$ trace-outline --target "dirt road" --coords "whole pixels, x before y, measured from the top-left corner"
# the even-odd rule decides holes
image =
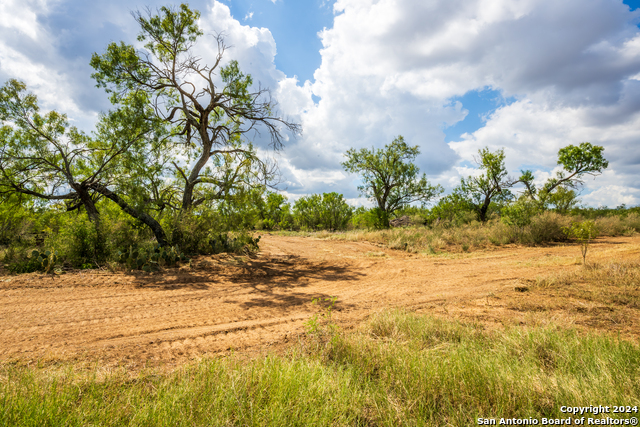
[[[384,249],[364,242],[348,242],[298,237],[263,236],[260,253],[251,259],[223,255],[199,258],[190,265],[157,273],[112,273],[93,271],[70,273],[55,277],[32,274],[18,276],[0,275],[0,361],[83,360],[125,365],[133,368],[149,365],[173,365],[204,355],[235,351],[248,353],[281,347],[295,340],[304,330],[304,324],[319,308],[311,303],[312,299],[336,296],[335,319],[344,328],[356,325],[373,311],[399,306],[422,312],[440,313],[488,322],[508,318],[516,322],[528,321],[524,313],[508,309],[508,298],[535,298],[514,291],[515,287],[530,280],[564,270],[578,268],[579,249],[575,246],[505,248],[448,256],[429,256]],[[591,248],[591,259],[607,260],[640,256],[640,236],[602,239]]]

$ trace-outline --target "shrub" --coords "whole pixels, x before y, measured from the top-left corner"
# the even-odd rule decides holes
[[[298,199],[294,205],[294,219],[297,225],[301,228],[317,230],[321,229],[334,230],[345,229],[349,221],[353,214],[353,210],[346,202],[341,194],[333,192],[331,193],[316,194]]]
[[[538,212],[538,207],[533,201],[522,199],[516,202],[506,206],[502,209],[501,216],[501,221],[512,227],[515,231],[517,240],[520,240],[524,233],[525,227],[531,224],[533,216]]]
[[[570,219],[557,213],[549,211],[546,211],[532,218],[531,222],[522,238],[521,243],[543,244],[542,243],[562,241],[566,240],[566,236],[563,231],[563,227],[569,224]]]
[[[275,193],[269,193],[265,199],[264,205],[261,209],[261,219],[256,223],[255,228],[268,230],[279,229],[290,229],[293,223],[293,217],[290,211],[291,207],[287,202],[287,198],[281,194]]]
[[[579,222],[574,222],[569,226],[562,229],[568,237],[577,239],[581,246],[581,249],[583,261],[583,265],[586,265],[586,256],[589,245],[593,239],[597,238],[598,232],[595,222],[590,220]]]
[[[212,253],[216,254],[225,252],[230,253],[252,253],[259,250],[259,243],[261,236],[254,238],[245,232],[233,234],[228,233],[224,234],[218,234],[213,236],[209,239],[209,243]]]
[[[176,247],[162,247],[155,245],[153,249],[134,249],[131,245],[128,251],[118,253],[117,260],[131,270],[137,269],[149,272],[154,271],[163,266],[175,266],[180,261],[188,261],[188,258],[181,254]]]

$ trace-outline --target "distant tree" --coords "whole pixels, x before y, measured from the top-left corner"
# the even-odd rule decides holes
[[[520,180],[526,187],[526,194],[533,200],[543,206],[550,202],[556,204],[560,201],[560,207],[570,208],[576,195],[574,191],[570,194],[570,190],[578,187],[583,184],[584,175],[598,176],[608,167],[608,162],[603,155],[604,147],[596,146],[588,142],[583,142],[578,146],[570,145],[559,150],[557,164],[562,166],[563,170],[558,172],[555,177],[551,178],[540,188],[536,188],[532,171],[528,170],[523,171]]]
[[[560,213],[565,214],[575,207],[579,202],[577,190],[564,185],[558,185],[554,191],[550,193],[545,202],[545,206],[554,210]]]
[[[502,202],[510,200],[513,196],[510,190],[519,180],[509,177],[504,162],[505,157],[503,148],[492,153],[487,147],[479,150],[480,159],[476,160],[483,173],[477,177],[471,176],[461,179],[461,184],[455,191],[467,198],[473,206],[477,214],[480,221],[486,222],[488,218],[487,214],[490,204],[494,201]]]
[[[384,223],[387,228],[390,215],[396,210],[406,205],[417,202],[427,203],[443,192],[443,188],[439,185],[433,186],[428,181],[425,174],[419,175],[419,169],[413,162],[420,152],[418,146],[411,147],[407,145],[402,136],[399,136],[382,149],[349,149],[346,153],[347,160],[341,164],[348,172],[360,174],[363,184],[357,188],[363,195],[376,203]]]
[[[347,204],[342,195],[335,192],[330,193],[316,194],[299,198],[295,203],[293,208],[295,221],[300,227],[317,230],[319,229],[334,230],[345,229],[353,213],[353,209]]]
[[[291,215],[290,211],[291,207],[287,201],[286,197],[278,193],[269,192],[264,199],[261,211],[261,215],[262,225],[264,229],[270,230],[275,228],[286,229],[291,226]]]
[[[432,226],[441,225],[454,225],[467,222],[475,218],[475,205],[464,195],[460,193],[458,188],[451,193],[439,199],[436,205],[430,209],[428,220]]]

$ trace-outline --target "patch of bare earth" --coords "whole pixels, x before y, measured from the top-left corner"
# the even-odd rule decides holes
[[[506,324],[538,324],[550,321],[584,328],[615,332],[634,339],[640,337],[640,320],[638,305],[619,305],[536,284],[539,278],[580,270],[580,249],[574,245],[504,248],[447,256],[429,256],[384,249],[367,243],[266,235],[261,242],[261,252],[252,258],[223,255],[197,258],[188,266],[157,273],[113,273],[94,271],[71,273],[53,277],[36,274],[0,276],[0,363],[20,363],[70,361],[126,366],[131,369],[147,366],[172,366],[206,355],[237,353],[252,354],[286,347],[304,332],[304,324],[319,308],[311,303],[312,298],[338,296],[333,317],[341,327],[349,329],[375,311],[391,307],[405,307],[410,310],[478,321],[490,327]],[[591,247],[588,260],[594,262],[640,260],[640,236],[601,239]]]

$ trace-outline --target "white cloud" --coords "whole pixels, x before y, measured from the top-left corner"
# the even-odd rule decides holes
[[[413,0],[338,0],[333,7],[336,14],[333,28],[322,31],[322,65],[316,72],[311,90],[322,99],[317,107],[302,117],[307,137],[290,151],[290,160],[302,169],[319,167],[339,169],[339,157],[347,148],[386,144],[398,134],[403,134],[411,143],[420,145],[423,153],[419,161],[424,170],[449,187],[470,171],[453,167],[459,159],[471,161],[480,147],[505,148],[508,166],[515,176],[522,167],[532,168],[542,175],[554,168],[559,147],[586,141],[605,146],[605,155],[625,185],[636,186],[631,169],[640,165],[639,86],[634,78],[640,73],[640,45],[637,24],[640,12],[631,12],[620,2],[609,0],[583,1],[525,0],[439,0],[428,2]],[[462,119],[466,112],[449,99],[485,87],[500,91],[504,97],[516,97],[516,103],[500,108],[488,117],[483,128],[446,146],[441,127]],[[598,188],[600,180],[588,183],[588,189]]]
[[[640,190],[636,189],[631,189],[623,186],[615,185],[610,185],[606,186],[603,186],[580,198],[585,205],[598,207],[601,206],[615,207],[624,204],[628,206],[632,206],[640,204]]]
[[[23,35],[25,35],[35,41],[42,39],[37,21],[37,15],[34,10],[42,12],[47,10],[47,0],[24,1],[10,0],[4,0],[0,5],[0,26],[8,29],[12,29]]]

